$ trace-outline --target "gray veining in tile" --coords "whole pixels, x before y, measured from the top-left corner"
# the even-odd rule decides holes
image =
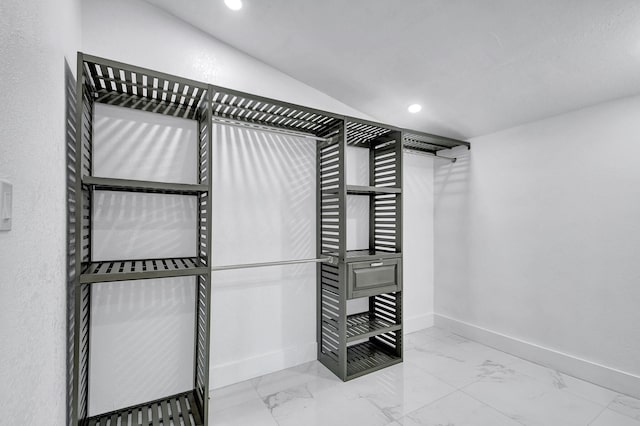
[[[564,390],[596,403],[605,407],[614,400],[618,393],[602,387],[565,374],[549,368],[524,360],[520,360],[510,367],[516,370],[520,371],[544,383],[551,384],[557,389]]]
[[[329,388],[343,383],[318,361],[314,361],[304,364],[283,370],[264,376],[254,379],[251,381],[259,395],[263,397],[274,394],[280,391],[303,385],[307,385],[311,389],[320,389]]]
[[[209,422],[211,426],[279,426],[266,406],[259,399],[249,401],[242,404],[218,411],[213,411]]]
[[[385,415],[383,411],[364,398],[353,398],[343,392],[340,387],[321,390],[312,394],[304,385],[297,388],[281,391],[276,394],[266,397],[265,401],[278,425],[283,426],[323,426],[327,425],[346,426],[360,425],[375,426],[385,426],[393,420]]]
[[[405,362],[344,383],[317,361],[301,365],[213,391],[211,425],[222,426],[414,426],[418,425],[447,426],[587,426],[640,426],[640,401],[510,355],[437,328],[431,328],[406,336],[404,358]]]
[[[503,370],[501,374],[501,380],[496,381],[493,377],[487,377],[463,388],[464,392],[505,414],[512,419],[527,426],[537,425],[542,426],[554,425],[571,426],[581,426],[585,425],[603,410],[602,406],[557,388],[551,384],[546,384],[515,370]]]
[[[405,351],[404,358],[406,362],[415,364],[447,383],[457,388],[461,388],[478,380],[483,377],[490,376],[500,372],[518,360],[518,358],[473,342],[459,343],[417,347],[411,350]]]
[[[460,391],[458,391],[417,410],[409,414],[400,420],[400,423],[405,426],[441,426],[445,425],[449,426],[520,426],[520,424],[514,420],[507,417],[496,410],[469,396]]]
[[[606,409],[592,422],[588,425],[593,426],[640,426],[640,421],[634,419],[630,417],[625,416],[614,411]]]

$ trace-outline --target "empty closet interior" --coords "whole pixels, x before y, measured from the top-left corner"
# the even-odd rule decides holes
[[[316,306],[300,314],[317,325],[317,359],[344,381],[403,361],[403,251],[402,247],[403,195],[403,150],[431,155],[468,143],[265,98],[101,58],[79,53],[74,120],[76,146],[69,159],[75,181],[69,195],[72,289],[69,316],[69,396],[71,425],[133,424],[206,425],[209,418],[210,356],[226,350],[211,343],[212,278],[227,271],[288,264],[315,269],[315,280],[305,285],[316,290]],[[289,143],[301,152],[283,150],[279,171],[293,169],[273,178],[272,187],[306,176],[293,193],[302,201],[288,205],[280,216],[296,216],[304,220],[295,230],[274,221],[244,237],[257,247],[244,259],[215,254],[216,226],[224,228],[219,234],[233,239],[234,223],[217,223],[214,206],[221,209],[220,219],[251,212],[247,200],[264,196],[220,181],[214,182],[212,169],[217,167],[251,176],[256,165],[246,161],[248,146],[260,155],[269,142],[276,147]],[[279,250],[268,243],[269,232],[290,233],[294,250]],[[224,194],[226,184],[236,192],[237,206],[228,192],[223,206],[216,206],[217,193]],[[249,313],[231,313],[224,321],[260,321]],[[254,286],[268,280],[268,271],[252,277]],[[359,209],[359,220],[349,220],[350,211]],[[247,143],[233,142],[234,135],[245,136]],[[287,140],[270,139],[271,133]],[[137,380],[142,371],[149,379]],[[315,163],[295,159],[315,158]],[[315,248],[305,242],[315,240]]]

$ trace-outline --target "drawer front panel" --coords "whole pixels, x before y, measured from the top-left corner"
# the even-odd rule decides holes
[[[385,292],[397,291],[401,289],[401,259],[387,259],[383,261],[357,262],[348,263],[348,298],[366,297]]]

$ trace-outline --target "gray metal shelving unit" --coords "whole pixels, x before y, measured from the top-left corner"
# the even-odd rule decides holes
[[[331,256],[332,262],[317,265],[317,325],[318,359],[337,376],[346,381],[401,362],[403,358],[402,287],[402,159],[403,149],[434,155],[439,151],[462,145],[470,146],[466,142],[415,131],[411,131],[355,118],[345,117],[339,125],[339,132],[330,140],[319,143],[317,149],[317,256]],[[369,246],[356,250],[347,250],[347,228],[346,211],[349,197],[369,197]],[[369,185],[351,185],[346,182],[345,160],[347,145],[369,150]],[[353,314],[347,313],[347,300],[368,298],[368,310]]]
[[[212,126],[216,123],[277,132],[317,140],[317,259],[303,260],[317,262],[317,325],[318,359],[344,381],[402,362],[402,151],[408,149],[430,154],[467,143],[462,141],[358,119],[199,82],[118,62],[79,53],[76,86],[70,84],[72,77],[67,74],[67,93],[76,100],[67,104],[67,178],[69,227],[68,238],[69,281],[68,348],[69,381],[68,392],[70,426],[103,425],[167,425],[202,426],[208,423],[211,281],[211,169]],[[193,275],[196,285],[193,390],[92,417],[88,416],[91,288],[95,283]],[[130,180],[92,176],[93,108],[96,102],[194,120],[198,123],[199,150],[193,166],[198,168],[198,184]],[[196,256],[187,258],[94,260],[92,256],[91,206],[94,191],[118,191],[173,194],[198,197]],[[369,197],[369,245],[357,250],[346,250],[346,208],[349,197]],[[345,157],[347,144],[369,150],[369,185],[349,185],[345,180]],[[347,314],[347,299],[368,298],[368,310],[353,314]],[[292,261],[213,268],[217,270],[300,262]]]
[[[211,293],[210,277],[211,237],[211,160],[212,94],[207,84],[80,53],[78,57],[75,114],[75,159],[71,162],[75,169],[74,185],[69,202],[72,207],[73,245],[68,248],[73,254],[73,309],[70,313],[70,342],[69,354],[72,371],[69,386],[69,422],[70,426],[117,425],[180,425],[199,426],[206,425],[208,417],[210,301]],[[194,343],[193,387],[191,391],[89,417],[89,385],[88,381],[90,354],[89,342],[92,286],[100,283],[117,281],[175,277],[193,276],[196,289]],[[118,179],[93,176],[93,116],[95,103],[101,103],[194,120],[198,123],[198,153],[192,164],[198,168],[198,183],[191,185],[176,183]],[[92,203],[95,191],[119,191],[176,194],[198,198],[197,239],[194,243],[196,256],[188,258],[95,260],[92,256]]]
[[[333,256],[334,262],[318,265],[317,322],[318,344],[318,359],[344,381],[402,362],[402,130],[372,122],[345,117],[338,134],[333,140],[320,143],[317,148],[317,190],[318,202],[317,225],[317,248],[319,256]],[[356,250],[347,250],[346,210],[349,197],[369,197],[369,246]],[[346,181],[346,150],[348,145],[369,150],[369,186],[349,185]],[[368,310],[352,314],[347,313],[347,300],[358,298],[368,298]]]

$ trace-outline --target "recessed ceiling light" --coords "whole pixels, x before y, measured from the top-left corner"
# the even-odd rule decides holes
[[[242,1],[240,0],[225,0],[225,2],[226,6],[232,10],[236,11],[241,9],[242,7]]]
[[[417,104],[413,104],[408,107],[408,111],[411,113],[417,113],[421,111],[422,107],[421,105]]]

